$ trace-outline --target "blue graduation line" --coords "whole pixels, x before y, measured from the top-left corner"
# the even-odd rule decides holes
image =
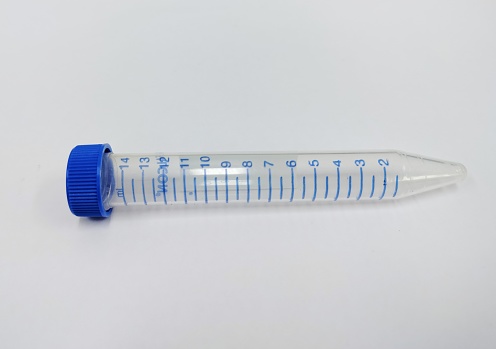
[[[207,178],[206,169],[204,169],[204,199],[206,204],[208,204],[208,199],[207,182]]]
[[[362,195],[363,189],[363,170],[361,166],[360,169],[360,188],[359,193],[357,197],[357,200],[361,200],[360,199]]]
[[[302,200],[305,199],[306,189],[306,177],[304,176],[303,175],[302,180],[303,181],[302,184],[303,184],[302,187]]]
[[[291,167],[291,191],[290,202],[292,202],[294,197],[295,188],[294,175],[294,169],[295,168]]]
[[[262,199],[261,198],[261,177],[258,177],[258,200]]]
[[[383,167],[384,176],[383,185],[383,190],[381,196],[380,195],[379,200],[382,200],[385,194],[387,187],[387,174],[386,167]]]
[[[144,204],[147,205],[146,195],[145,192],[144,175],[144,170],[142,170],[142,189]]]
[[[251,202],[250,201],[250,183],[249,170],[247,167],[246,172],[247,189],[247,203]]]
[[[186,204],[188,203],[187,198],[187,194],[186,177],[186,173],[184,169],[183,170],[183,185],[184,199],[184,203]]]
[[[272,179],[271,170],[270,168],[268,169],[269,173],[269,189],[268,202],[271,202],[272,194]]]
[[[173,191],[174,201],[177,202],[176,189],[176,180],[177,179],[173,178]]]
[[[121,182],[123,197],[123,201],[126,206],[127,206],[127,203],[125,195],[124,184],[124,170],[121,169]]]
[[[375,175],[373,175],[372,178],[372,187],[370,197],[371,198],[373,197],[375,188]]]
[[[239,179],[240,178],[236,177],[236,199],[239,200]]]
[[[334,200],[335,202],[338,198],[340,193],[340,170],[338,166],[337,169],[337,187],[336,194]]]
[[[228,171],[229,170],[225,169],[225,192],[226,197],[225,199],[227,204],[229,201],[229,196],[228,179]]]
[[[329,178],[330,177],[326,176],[325,185],[325,192],[324,199],[327,199],[328,195],[329,184],[328,182]]]
[[[166,183],[165,185],[166,181],[162,182],[162,190],[164,202],[164,205],[167,205],[166,190]],[[164,170],[162,170],[162,174],[164,174],[163,180],[164,178],[164,181],[166,177],[165,176]]]
[[[280,180],[280,200],[282,200],[283,196],[283,178],[281,175]]]
[[[317,193],[317,170],[314,166],[314,191],[312,199],[312,201],[315,201]]]
[[[194,198],[196,202],[197,200],[197,181],[196,177],[193,178],[194,186]]]
[[[156,179],[152,178],[152,186],[153,194],[154,202],[156,202],[156,198],[155,185],[155,180]]]
[[[133,201],[136,202],[135,192],[134,183],[134,177],[131,182],[132,186]]]
[[[215,200],[218,201],[218,181],[217,177],[214,178],[215,188]]]
[[[399,183],[399,177],[400,176],[396,175],[395,180],[395,191],[394,189],[393,197],[396,197],[398,189]]]
[[[349,198],[351,194],[352,184],[352,178],[350,175],[348,178],[348,189],[347,198]]]

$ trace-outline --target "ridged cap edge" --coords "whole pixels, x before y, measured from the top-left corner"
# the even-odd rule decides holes
[[[104,208],[101,196],[101,172],[103,157],[104,154],[112,151],[110,144],[93,144],[89,145],[79,145],[73,148],[68,159],[66,174],[66,191],[69,208],[74,215],[81,217],[109,217],[113,209],[105,210]]]

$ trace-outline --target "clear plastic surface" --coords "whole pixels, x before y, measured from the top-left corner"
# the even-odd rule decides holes
[[[303,153],[203,154],[107,154],[104,163],[105,174],[102,178],[102,192],[105,207],[140,205],[211,204],[216,203],[297,202],[334,201],[351,200],[358,201],[395,199],[427,191],[458,182],[466,177],[466,169],[462,164],[438,160],[396,151],[376,151],[370,152]]]

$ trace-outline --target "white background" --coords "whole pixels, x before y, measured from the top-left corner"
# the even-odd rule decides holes
[[[34,1],[4,0],[0,2],[0,321],[0,348],[496,348],[496,214],[495,210],[496,52],[496,5],[495,1],[252,1],[215,0],[211,1]],[[460,185],[402,200],[374,204],[287,206],[221,206],[148,211],[116,209],[110,219],[101,221],[75,218],[68,210],[65,195],[65,168],[68,154],[75,144],[110,142],[116,152],[178,152],[397,149],[464,163],[470,177]]]

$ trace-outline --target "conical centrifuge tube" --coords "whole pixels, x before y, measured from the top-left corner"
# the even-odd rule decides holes
[[[355,201],[396,199],[438,188],[461,181],[466,177],[466,169],[462,164],[438,160],[397,151],[321,152],[315,153],[245,153],[241,154],[217,153],[177,154],[162,153],[146,154],[114,154],[109,144],[77,145],[69,156],[66,177],[66,189],[69,206],[74,215],[86,217],[108,217],[114,207],[138,205],[171,205],[252,203],[336,201],[349,200]]]

